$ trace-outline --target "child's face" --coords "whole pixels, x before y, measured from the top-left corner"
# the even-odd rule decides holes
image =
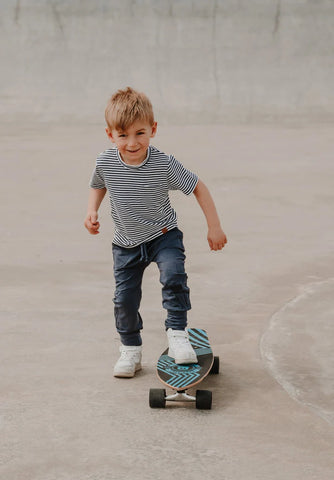
[[[147,150],[150,143],[150,139],[154,137],[157,129],[157,122],[151,125],[145,121],[137,120],[124,131],[113,129],[110,132],[109,128],[106,128],[106,133],[113,143],[115,143],[119,151],[124,162],[130,165],[140,165],[145,159],[147,154]]]

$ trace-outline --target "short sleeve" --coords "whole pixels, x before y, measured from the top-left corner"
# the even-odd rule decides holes
[[[168,185],[170,190],[181,190],[184,194],[189,195],[193,192],[199,180],[197,175],[184,167],[184,166],[171,155],[168,169]]]
[[[94,170],[89,184],[91,188],[97,189],[101,189],[105,188],[105,183],[103,174],[102,169],[98,166],[96,166]]]

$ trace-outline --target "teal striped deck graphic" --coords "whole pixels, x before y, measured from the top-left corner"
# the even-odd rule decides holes
[[[205,347],[210,348],[208,337],[205,331],[201,329],[188,329],[189,338],[192,345],[196,350],[196,348]]]
[[[181,388],[186,385],[190,384],[196,381],[197,378],[199,378],[201,369],[200,365],[196,364],[184,365],[177,365],[172,358],[167,355],[164,355],[159,358],[158,365],[158,370],[159,370],[169,375],[168,384],[173,387],[177,388]]]

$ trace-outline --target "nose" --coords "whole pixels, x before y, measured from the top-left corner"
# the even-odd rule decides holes
[[[137,141],[136,137],[133,136],[134,137],[130,136],[132,137],[129,137],[128,141],[128,145],[131,146],[135,146],[137,143]]]

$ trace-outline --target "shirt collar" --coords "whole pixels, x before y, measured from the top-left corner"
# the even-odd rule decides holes
[[[116,146],[117,157],[121,164],[127,168],[132,169],[137,169],[145,165],[150,157],[151,147],[149,146],[147,150],[147,155],[143,162],[141,164],[137,165],[130,165],[126,163],[122,160],[121,156],[117,147]]]

